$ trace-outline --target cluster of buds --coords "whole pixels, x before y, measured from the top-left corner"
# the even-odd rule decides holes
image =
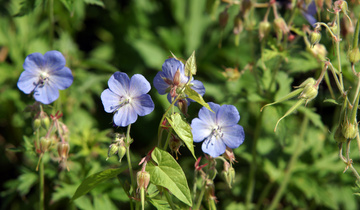
[[[108,154],[106,160],[108,160],[111,156],[116,155],[118,155],[119,161],[120,163],[122,159],[125,156],[126,152],[127,148],[126,150],[125,138],[126,138],[124,134],[115,133],[115,138],[112,144],[111,143],[108,150]]]
[[[33,128],[35,131],[41,128],[48,129],[50,125],[50,119],[48,115],[42,110],[40,110],[35,117],[33,123]]]

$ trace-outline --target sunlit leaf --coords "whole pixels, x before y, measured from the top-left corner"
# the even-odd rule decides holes
[[[196,75],[197,68],[196,65],[195,51],[194,50],[191,56],[190,56],[186,62],[185,67],[185,75],[187,76]]]
[[[197,102],[211,111],[212,111],[209,105],[203,100],[202,96],[188,86],[186,86],[185,89],[185,94],[187,94],[188,98],[189,98]]]

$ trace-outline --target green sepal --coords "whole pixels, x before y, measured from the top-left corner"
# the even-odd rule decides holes
[[[300,89],[297,89],[291,92],[287,95],[283,97],[272,103],[267,104],[263,106],[260,110],[261,113],[263,109],[268,106],[283,102],[292,98],[296,96],[302,92],[303,90],[303,88],[298,88]]]
[[[277,127],[280,121],[284,118],[289,115],[294,111],[307,100],[305,99],[301,99],[297,101],[284,115],[285,116],[283,116],[278,120],[274,129],[274,132],[276,132]]]

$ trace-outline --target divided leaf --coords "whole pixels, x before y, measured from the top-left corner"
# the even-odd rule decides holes
[[[192,201],[190,191],[185,174],[180,166],[172,156],[168,152],[155,148],[152,153],[151,156],[153,160],[157,165],[152,164],[154,163],[149,162],[146,167],[146,171],[150,172],[150,182],[155,185],[161,186],[166,188],[176,197],[181,201],[189,206],[192,206]]]
[[[171,115],[171,117],[166,117],[171,126],[179,137],[183,140],[185,144],[188,148],[192,154],[195,159],[196,159],[195,152],[194,154],[193,138],[190,125],[183,119],[179,113],[174,113],[176,114]]]
[[[71,200],[73,201],[78,198],[84,195],[90,191],[102,182],[109,179],[116,177],[117,175],[121,173],[126,169],[128,168],[127,165],[122,166],[122,167],[114,169],[109,169],[99,172],[88,177],[83,181],[77,189]]]

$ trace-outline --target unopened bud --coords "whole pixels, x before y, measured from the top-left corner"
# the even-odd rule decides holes
[[[357,63],[360,59],[360,52],[358,47],[356,47],[348,51],[348,55],[347,53],[349,61],[353,64]]]
[[[355,123],[350,123],[347,119],[342,126],[342,132],[343,136],[347,139],[353,139],[357,136],[358,132],[358,125]]]
[[[320,60],[324,60],[326,59],[327,51],[324,45],[320,44],[315,44],[313,47],[309,48],[310,52],[316,57]]]
[[[219,16],[219,20],[220,28],[223,29],[226,27],[228,21],[229,15],[227,11],[227,8],[224,8],[226,9],[222,12],[221,12]]]
[[[181,76],[180,69],[178,69],[175,74],[173,80],[173,82],[174,86],[178,86],[180,84],[181,80]]]
[[[232,189],[232,184],[234,183],[235,175],[235,171],[233,167],[229,167],[228,170],[225,170],[222,172],[226,182],[227,182],[227,183],[230,189],[231,187]]]
[[[69,153],[70,147],[68,142],[59,142],[58,145],[58,154],[60,158],[60,161],[66,161],[68,157]]]
[[[310,42],[312,47],[320,42],[321,38],[321,33],[318,31],[316,30],[310,33]]]
[[[269,33],[271,29],[271,24],[267,21],[263,21],[259,23],[259,37],[261,41],[264,37],[268,36]]]
[[[285,34],[289,33],[289,30],[287,25],[284,19],[280,17],[279,17],[275,19],[274,20],[274,27],[277,34],[282,37],[283,34]]]
[[[137,174],[137,184],[138,188],[137,188],[138,190],[142,188],[144,188],[146,190],[149,184],[150,180],[150,174],[146,171],[139,171]]]
[[[51,139],[49,138],[43,137],[41,138],[40,139],[40,149],[42,153],[44,153],[50,148],[51,144]]]
[[[122,145],[120,145],[118,149],[118,153],[117,153],[119,158],[119,162],[121,162],[122,158],[125,156],[126,152],[126,147]]]
[[[169,141],[169,147],[171,151],[175,153],[176,157],[176,159],[178,159],[178,155],[177,154],[179,153],[181,155],[179,151],[179,149],[182,145],[182,141],[177,137],[178,136],[172,135]]]
[[[340,5],[341,11],[345,14],[347,14],[348,10],[348,5],[346,1],[342,0],[341,1]]]
[[[105,159],[107,160],[112,156],[117,154],[119,150],[119,145],[116,143],[112,143],[109,147],[108,151],[108,155],[106,156],[109,156]]]
[[[234,25],[233,32],[235,35],[240,34],[243,30],[243,22],[241,18],[241,14],[239,12],[239,14],[235,16],[234,21]]]
[[[335,132],[334,137],[335,141],[339,143],[343,143],[346,142],[347,139],[346,139],[342,133],[342,126],[340,125],[339,124]]]
[[[188,116],[187,113],[188,109],[188,105],[187,100],[183,99],[180,99],[177,104],[178,107],[182,113],[186,116]]]
[[[40,128],[41,127],[46,128],[44,129],[48,129],[50,125],[50,119],[48,115],[43,111],[40,111],[36,118],[34,119],[33,126],[34,130],[36,130]]]
[[[316,86],[312,84],[310,84],[310,83],[306,85],[303,90],[299,97],[300,98],[306,99],[306,104],[309,100],[310,101],[316,97],[318,93],[318,86]]]
[[[336,21],[332,21],[334,22],[331,22],[327,24],[334,35],[337,35],[339,30],[339,26],[337,25]]]
[[[225,153],[223,154],[225,158],[231,162],[231,163],[236,162],[234,153],[233,152],[231,148],[227,147],[226,148]]]

